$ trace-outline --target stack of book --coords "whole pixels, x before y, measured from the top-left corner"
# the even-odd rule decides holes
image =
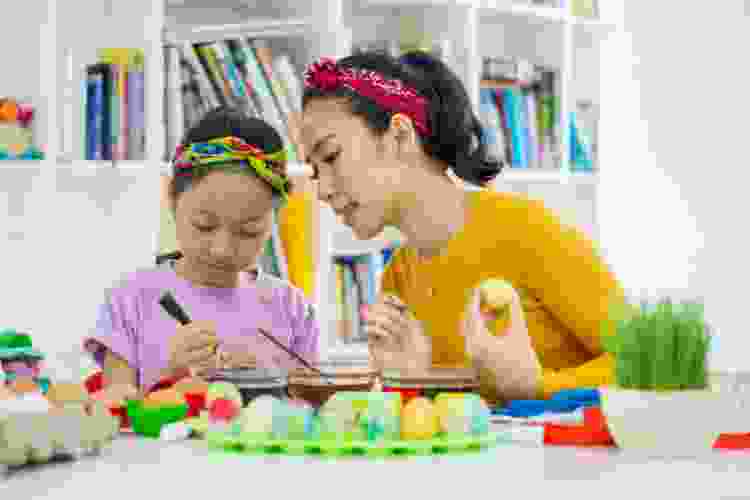
[[[98,57],[99,61],[86,67],[85,105],[85,160],[144,160],[146,153],[145,126],[145,91],[144,52],[139,49],[115,48],[100,49]]]
[[[250,116],[262,117],[280,133],[291,152],[291,161],[297,160],[294,141],[296,134],[294,115],[301,112],[302,82],[289,57],[285,54],[275,55],[266,41],[257,39],[232,39],[199,44],[182,43],[168,53],[167,90],[168,127],[167,154],[171,155],[185,131],[198,121],[205,113],[219,106],[226,105],[243,111]]]
[[[559,75],[555,70],[533,65],[525,61],[511,58],[485,58],[483,67],[482,82],[480,89],[480,117],[484,130],[484,139],[490,147],[490,153],[513,168],[560,169],[559,156],[561,140],[559,136],[560,122],[558,85]],[[581,129],[577,115],[574,111],[569,116],[570,151],[571,169],[577,171],[592,171],[592,147],[588,134]]]

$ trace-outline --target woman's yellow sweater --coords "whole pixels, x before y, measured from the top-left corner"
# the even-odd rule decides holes
[[[382,287],[384,292],[398,295],[422,322],[432,342],[433,365],[462,365],[466,363],[465,344],[459,330],[460,319],[466,305],[467,292],[487,278],[499,278],[510,282],[521,296],[530,336],[543,368],[543,382],[539,397],[548,397],[558,390],[580,387],[593,387],[609,384],[612,380],[613,360],[603,349],[600,340],[612,307],[626,304],[624,291],[589,239],[577,229],[564,225],[559,217],[539,202],[518,195],[488,191],[470,192],[469,216],[463,229],[455,235],[443,253],[429,260],[417,259],[415,251],[407,246],[396,251],[383,276]]]

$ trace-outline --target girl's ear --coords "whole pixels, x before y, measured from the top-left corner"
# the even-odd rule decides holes
[[[396,151],[400,154],[410,155],[419,151],[419,146],[418,135],[412,120],[403,114],[397,113],[392,116],[390,126],[388,132],[396,144]]]

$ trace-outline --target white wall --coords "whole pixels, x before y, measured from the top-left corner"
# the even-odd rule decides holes
[[[744,146],[749,138],[746,122],[750,106],[744,94],[750,85],[750,73],[745,62],[750,19],[746,0],[723,0],[719,2],[693,2],[630,0],[624,3],[623,32],[612,36],[606,43],[602,81],[602,168],[601,237],[610,261],[632,291],[672,291],[705,298],[707,316],[719,336],[715,346],[714,365],[727,369],[750,369],[743,285],[749,274],[745,264],[750,249],[744,238],[747,187]]]

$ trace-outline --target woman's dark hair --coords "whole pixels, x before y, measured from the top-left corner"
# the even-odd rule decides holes
[[[350,56],[336,62],[340,67],[375,71],[390,79],[397,79],[412,87],[429,100],[428,118],[431,131],[430,136],[420,138],[425,151],[431,156],[448,164],[457,177],[475,185],[484,186],[495,178],[502,169],[502,161],[489,157],[487,145],[483,141],[482,125],[473,111],[467,92],[459,78],[440,60],[425,52],[410,52],[396,59],[384,52],[371,51]],[[306,88],[303,97],[303,107],[312,99],[320,97],[340,97],[349,99],[351,113],[362,117],[374,133],[380,135],[389,129],[393,112],[384,109],[369,98],[361,96],[346,88],[342,87],[333,92],[325,93],[315,88]]]
[[[219,107],[212,110],[202,117],[187,133],[181,143],[183,145],[229,136],[235,136],[258,148],[267,153],[271,153],[281,150],[284,146],[283,140],[275,129],[264,121],[254,117],[250,117],[235,109],[227,107]],[[191,176],[174,175],[170,185],[169,193],[172,200],[176,199],[207,175],[197,173]]]

